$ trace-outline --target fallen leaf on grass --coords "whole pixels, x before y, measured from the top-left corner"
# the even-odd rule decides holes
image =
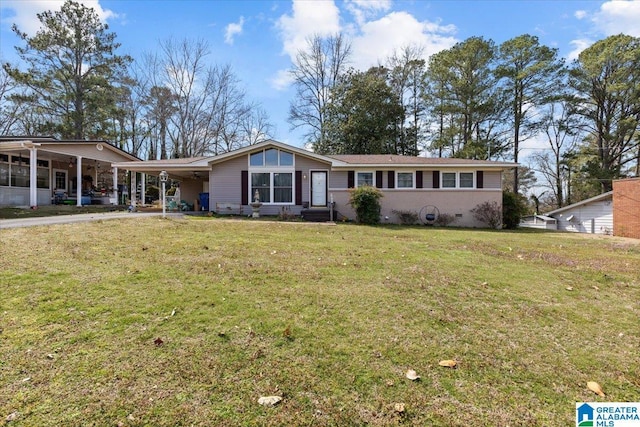
[[[18,412],[14,412],[10,414],[5,418],[6,423],[7,422],[10,422],[16,420],[19,414]]]
[[[282,402],[282,397],[278,396],[263,396],[258,399],[258,403],[261,405],[266,406],[274,406],[280,402],[281,400]]]
[[[154,344],[157,346],[160,346],[165,342],[159,337],[154,340]]]
[[[441,360],[439,363],[440,366],[445,367],[454,368],[457,366],[457,362],[454,360]]]
[[[589,381],[588,383],[587,381],[587,387],[592,391],[598,395],[604,397],[605,395],[601,387],[598,383],[593,381]]]
[[[569,286],[565,288],[567,289],[565,290],[569,291],[573,291],[573,287]]]
[[[406,378],[411,379],[409,380],[415,381],[420,379],[420,378],[419,374],[418,376],[415,370],[411,369],[409,369],[406,373]]]
[[[405,404],[403,403],[395,403],[394,406],[394,410],[398,413],[404,413],[405,409]]]

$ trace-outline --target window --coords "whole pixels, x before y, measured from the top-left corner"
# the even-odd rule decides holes
[[[278,150],[276,149],[268,149],[264,151],[265,155],[265,165],[268,166],[278,166],[279,161]]]
[[[49,165],[49,161],[45,160],[37,160],[37,188],[49,188],[50,182]]]
[[[269,166],[293,166],[293,154],[288,152],[283,151],[273,148],[267,149],[250,154],[250,166],[262,167]]]
[[[264,164],[264,152],[262,151],[258,151],[260,152],[252,153],[250,156],[250,166],[263,166]]]
[[[11,156],[11,181],[10,185],[16,187],[30,187],[29,164],[30,159],[19,156]]]
[[[0,186],[8,186],[10,181],[9,174],[9,165],[8,161],[9,159],[8,155],[2,154],[0,154]]]
[[[412,172],[399,172],[397,173],[397,177],[396,179],[397,183],[396,187],[399,188],[414,188],[414,173]]]
[[[472,172],[460,172],[459,176],[460,188],[473,188],[474,184],[474,173]]]
[[[251,173],[251,194],[250,201],[254,200],[255,193],[257,190],[260,197],[260,202],[265,203],[278,203],[289,204],[293,202],[293,173],[274,172],[258,173]]]
[[[456,173],[454,172],[443,172],[442,175],[442,187],[445,188],[456,188]]]
[[[356,185],[357,187],[366,186],[373,186],[374,184],[374,177],[373,172],[357,172]]]
[[[250,200],[253,201],[255,200],[255,194],[257,190],[261,202],[266,203],[270,203],[270,173],[251,173],[251,189]]]
[[[474,188],[475,184],[475,172],[441,172],[441,188],[454,188],[465,189]]]
[[[273,176],[274,198],[273,196],[274,203],[291,203],[293,199],[293,177],[291,173],[274,173]]]

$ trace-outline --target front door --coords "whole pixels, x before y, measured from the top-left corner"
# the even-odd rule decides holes
[[[311,207],[327,207],[327,171],[311,171]]]

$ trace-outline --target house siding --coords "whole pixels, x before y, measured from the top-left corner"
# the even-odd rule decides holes
[[[613,209],[614,235],[624,237],[640,239],[640,178],[634,178],[636,179],[618,180],[613,182]]]
[[[557,229],[560,231],[577,232],[595,234],[610,234],[613,229],[613,219],[612,198],[605,199],[584,204],[565,210],[560,213],[551,215],[557,220]]]
[[[215,211],[216,203],[243,203],[242,195],[245,190],[240,188],[241,172],[249,170],[247,154],[214,165],[210,173],[209,188],[210,210]],[[326,170],[331,180],[330,165],[303,156],[295,155],[294,162],[296,172],[300,170],[301,174],[293,174],[298,179],[302,174],[308,178],[299,180],[294,178],[294,202],[296,198],[296,187],[300,186],[302,203],[308,202],[310,198],[310,170]],[[302,205],[280,205],[276,204],[272,205],[264,204],[259,211],[264,215],[277,215],[281,212],[282,206],[287,206],[293,214],[299,215],[302,209]],[[242,211],[249,213],[252,209],[245,203]]]
[[[383,197],[380,201],[381,205],[381,223],[395,223],[400,222],[393,210],[404,211],[411,211],[419,214],[423,207],[429,205],[436,206],[441,214],[452,214],[456,220],[449,226],[464,227],[486,227],[487,225],[476,220],[470,211],[478,205],[486,201],[495,202],[502,206],[502,190],[496,190],[491,191],[463,190],[447,191],[447,190],[425,188],[412,190],[386,190]],[[355,212],[349,204],[350,191],[331,187],[330,192],[333,196],[336,203],[336,209],[339,213],[339,217],[355,220]]]

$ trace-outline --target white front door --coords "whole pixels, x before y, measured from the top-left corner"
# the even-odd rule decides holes
[[[311,207],[327,207],[327,171],[311,171]]]

